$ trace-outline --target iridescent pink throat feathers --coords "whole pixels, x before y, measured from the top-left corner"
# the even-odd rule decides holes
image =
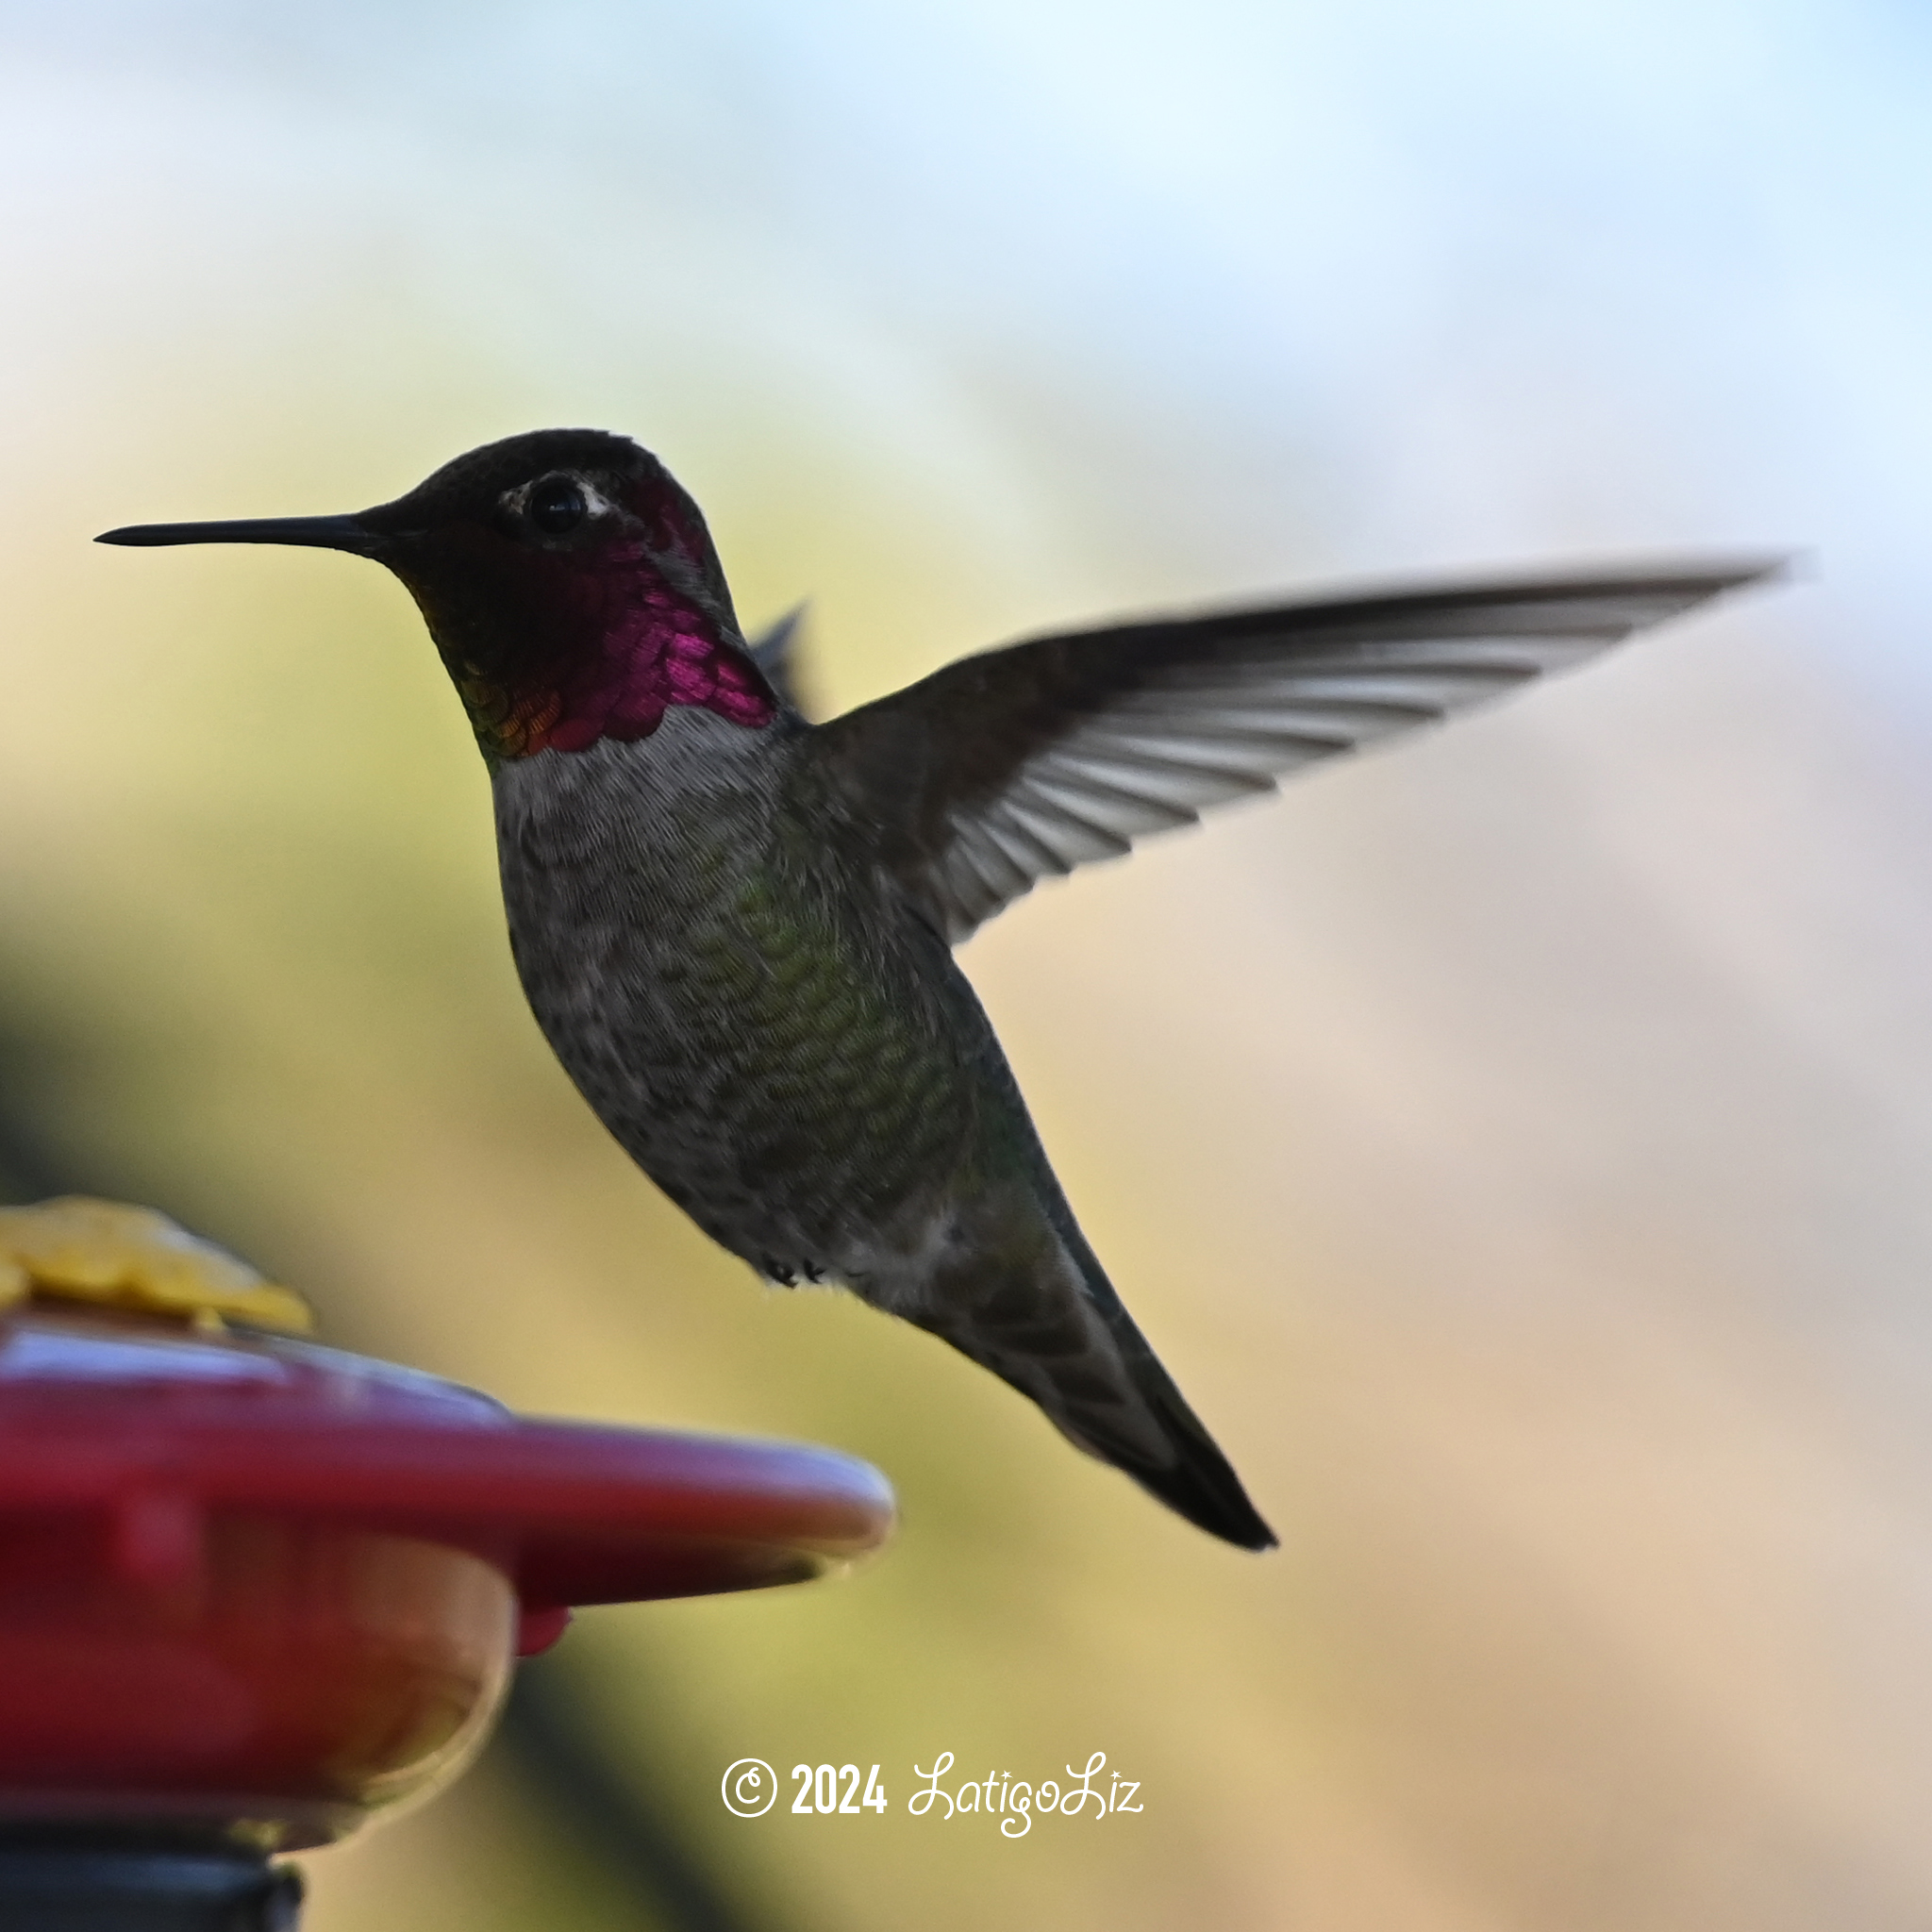
[[[486,753],[508,759],[546,750],[579,752],[603,740],[634,741],[653,733],[673,705],[707,708],[735,724],[755,729],[772,722],[776,705],[744,650],[722,637],[717,621],[650,569],[640,553],[606,557],[597,570],[569,573],[550,589],[560,595],[551,613],[561,620],[554,636],[538,646],[536,660],[498,674],[470,662],[451,666]]]

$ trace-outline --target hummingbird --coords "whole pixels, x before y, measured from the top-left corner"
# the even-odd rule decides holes
[[[1112,856],[1217,804],[1272,791],[1282,775],[1499,695],[1776,569],[1762,559],[1419,589],[1153,617],[1024,641],[957,661],[892,694],[824,722],[808,722],[788,690],[786,630],[755,648],[741,628],[701,509],[655,456],[619,434],[560,428],[515,436],[458,457],[402,497],[357,514],[129,526],[104,534],[108,544],[264,542],[336,549],[385,564],[412,594],[457,690],[491,774],[508,937],[529,1007],[564,1069],[623,1149],[705,1232],[772,1283],[830,1282],[938,1337],[1030,1398],[1076,1447],[1117,1468],[1199,1528],[1246,1550],[1273,1547],[1275,1538],[1122,1303],[1069,1208],[993,1030],[952,949],[1038,881]]]

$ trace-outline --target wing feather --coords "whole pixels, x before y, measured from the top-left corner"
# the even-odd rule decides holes
[[[1212,613],[1042,638],[964,659],[899,692],[814,729],[816,761],[876,841],[879,859],[956,943],[1039,880],[1127,850],[1137,838],[1195,821],[1203,808],[1268,791],[1291,772],[1501,696],[1533,678],[1574,667],[1632,633],[1778,570],[1778,562],[1760,560],[1635,572],[1617,576],[1490,584]]]

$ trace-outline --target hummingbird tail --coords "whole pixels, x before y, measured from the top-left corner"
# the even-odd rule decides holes
[[[1144,1400],[1159,1420],[1173,1454],[1173,1462],[1162,1465],[1124,1457],[1108,1447],[1093,1451],[1121,1468],[1149,1492],[1204,1530],[1241,1548],[1257,1552],[1277,1547],[1278,1539],[1249,1499],[1239,1476],[1146,1344],[1133,1332],[1144,1356],[1132,1371]]]
[[[985,1270],[983,1262],[967,1294],[957,1280],[911,1318],[1032,1399],[1076,1447],[1118,1469],[1196,1526],[1241,1548],[1258,1551],[1276,1546],[1277,1539],[1252,1504],[1234,1470],[1157,1358],[1076,1229],[1056,1229],[1051,1265]]]

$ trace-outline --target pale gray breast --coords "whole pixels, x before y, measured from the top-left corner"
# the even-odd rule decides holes
[[[499,773],[496,791],[505,891],[517,962],[534,1012],[566,1069],[617,1139],[704,1226],[741,1253],[795,1267],[834,1262],[858,1223],[894,1218],[925,1180],[944,1179],[974,1137],[980,1075],[991,1036],[936,936],[908,919],[877,868],[839,857],[836,827],[806,822],[784,794],[791,747],[697,712],[673,712],[651,739],[574,755],[541,754]]]
[[[690,991],[691,961],[714,948],[743,886],[771,850],[783,747],[700,708],[674,708],[655,733],[635,742],[603,741],[580,753],[546,752],[501,766],[494,780],[500,863],[512,941],[527,993],[553,1042],[570,1065],[615,1024],[633,1030],[641,1021],[676,1024],[685,997],[662,998],[666,986]]]

